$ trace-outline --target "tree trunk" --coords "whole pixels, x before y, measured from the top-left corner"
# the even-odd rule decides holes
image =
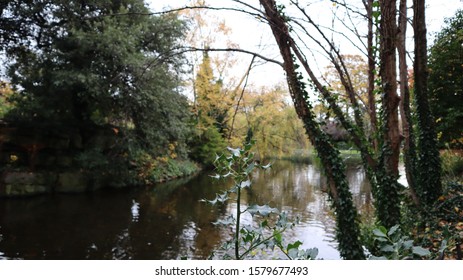
[[[316,121],[316,117],[312,109],[301,74],[296,71],[296,67],[291,50],[294,44],[288,30],[288,27],[284,18],[278,11],[276,4],[274,0],[260,0],[261,4],[264,8],[266,16],[283,58],[284,62],[283,66],[287,76],[287,80],[293,102],[297,113],[299,117],[303,121],[305,129],[321,160],[327,177],[331,196],[336,213],[336,219],[338,231],[336,236],[339,243],[339,250],[342,257],[348,259],[364,259],[363,250],[359,240],[360,232],[357,217],[357,212],[353,203],[347,180],[344,174],[345,168],[339,153],[330,142],[329,138],[321,129],[319,125]]]
[[[411,126],[412,120],[410,105],[410,94],[408,74],[408,69],[406,59],[406,46],[407,12],[406,0],[400,0],[399,9],[399,38],[397,46],[399,62],[400,88],[401,96],[400,112],[402,123],[402,128],[404,139],[403,154],[404,152],[404,162],[407,181],[412,199],[417,207],[420,203],[415,190],[415,174],[416,170],[415,166],[416,160],[416,150],[414,138],[413,127]]]
[[[368,23],[367,45],[368,63],[368,107],[370,120],[371,130],[371,135],[374,152],[378,152],[378,142],[377,137],[378,125],[376,109],[375,88],[375,79],[376,61],[376,57],[374,47],[374,33],[373,10],[373,0],[368,0],[366,4],[364,2],[367,13]]]
[[[399,175],[398,168],[400,152],[401,137],[399,129],[399,120],[398,111],[400,99],[397,93],[397,70],[396,54],[397,36],[396,15],[397,11],[396,4],[396,0],[380,0],[380,7],[381,16],[380,23],[380,75],[382,87],[382,107],[381,118],[383,123],[382,132],[382,136],[383,146],[381,151],[379,172],[378,170],[377,175],[378,187],[376,191],[376,203],[378,218],[381,223],[386,227],[391,227],[400,223],[400,185],[397,181]]]
[[[389,151],[384,154],[384,165],[389,173],[398,177],[398,165],[399,161],[401,137],[399,129],[399,122],[398,111],[400,99],[397,93],[397,74],[396,69],[397,65],[396,58],[397,31],[396,22],[396,0],[382,0],[380,3],[381,10],[380,33],[380,40],[381,44],[380,51],[380,74],[382,82],[383,100],[383,108],[385,116],[384,120],[386,133],[384,133],[383,138],[384,144]]]
[[[418,140],[418,154],[419,152],[417,167],[418,172],[417,177],[417,193],[423,205],[430,207],[442,193],[441,176],[441,165],[437,143],[437,137],[434,126],[435,122],[432,116],[428,99],[428,92],[427,85],[428,81],[426,25],[425,16],[425,0],[413,0],[413,6],[414,14],[413,25],[415,36],[415,44],[414,48],[415,52],[414,71],[414,90],[419,131]]]

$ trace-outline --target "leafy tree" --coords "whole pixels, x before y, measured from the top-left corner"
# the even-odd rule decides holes
[[[368,86],[367,87],[368,79],[368,66],[366,62],[362,56],[358,55],[342,55],[341,57],[346,68],[350,75],[350,78],[352,82],[353,88],[363,107],[363,111],[366,111],[368,100],[367,92]],[[346,111],[349,111],[350,104],[349,103],[349,98],[345,88],[341,82],[338,72],[333,65],[328,65],[325,72],[324,77],[332,92],[339,95],[338,100],[341,103],[345,103],[343,105]]]
[[[224,139],[227,131],[227,117],[229,105],[228,98],[224,94],[221,81],[215,79],[209,55],[206,51],[203,57],[203,61],[199,66],[194,85],[195,96],[194,113],[196,120],[196,134],[191,144],[192,148],[191,156],[195,159],[207,165],[212,165],[216,154],[220,153],[226,146]]]
[[[168,144],[176,142],[179,155],[186,155],[185,142],[189,131],[187,126],[188,106],[186,99],[175,91],[177,84],[175,76],[182,62],[182,57],[171,58],[171,52],[178,44],[185,31],[185,25],[173,14],[162,16],[149,16],[149,11],[142,0],[104,1],[88,1],[37,0],[33,1],[11,1],[2,8],[1,35],[4,43],[0,46],[6,53],[9,61],[8,73],[12,83],[18,90],[16,100],[19,107],[10,114],[10,119],[67,124],[81,126],[109,124],[125,128],[129,137],[141,147],[148,148],[158,155],[168,153]]]
[[[245,92],[241,105],[238,111],[236,126],[234,131],[233,144],[239,145],[247,137],[248,131],[252,131],[252,137],[256,142],[255,147],[259,158],[287,156],[293,154],[298,150],[307,148],[309,144],[307,139],[304,134],[302,124],[297,115],[293,107],[288,103],[287,96],[287,91],[280,85],[270,88],[262,88],[259,90],[249,90]]]
[[[207,52],[205,51],[202,64],[199,67],[194,87],[196,99],[195,109],[199,120],[200,125],[210,126],[212,125],[216,127],[221,134],[225,136],[227,132],[228,113],[231,103],[228,96],[224,92],[222,88],[222,81],[215,78],[211,64],[210,58]]]
[[[463,148],[463,44],[463,10],[459,10],[452,18],[446,20],[446,25],[436,36],[433,46],[431,46],[428,66],[429,70],[429,92],[431,100],[430,102],[431,108],[437,123],[437,130],[441,144],[449,144],[453,147],[458,148]]]
[[[2,118],[8,111],[12,109],[12,105],[9,101],[9,97],[13,94],[13,92],[10,86],[7,82],[0,81],[0,118]]]

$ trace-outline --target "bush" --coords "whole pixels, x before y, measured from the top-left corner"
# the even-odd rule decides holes
[[[441,152],[441,156],[443,173],[446,175],[453,177],[458,177],[463,176],[463,155],[461,151],[457,150],[452,150],[448,149]]]
[[[226,145],[225,141],[222,136],[218,130],[215,126],[210,126],[203,131],[199,131],[198,133],[190,144],[191,150],[190,157],[194,160],[198,162],[203,164],[208,167],[212,167],[214,161],[217,154],[221,153],[225,149]]]

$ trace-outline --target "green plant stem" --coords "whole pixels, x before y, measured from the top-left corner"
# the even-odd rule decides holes
[[[239,247],[240,239],[239,241],[240,235],[240,221],[241,211],[240,207],[241,189],[240,183],[238,186],[237,184],[237,208],[236,212],[237,216],[236,220],[235,239],[235,256],[237,260],[240,259],[241,259],[241,257],[239,253]]]
[[[250,252],[256,248],[270,240],[275,237],[275,234],[272,234],[272,235],[264,239],[248,248],[245,252],[240,255],[242,256],[239,256],[239,259],[243,258],[245,256]],[[278,246],[282,251],[288,258],[289,259],[291,259],[284,251],[280,246]],[[282,233],[285,231],[282,231],[278,233]]]
[[[280,245],[277,246],[280,248],[281,252],[283,252],[288,259],[291,260],[292,259],[288,254],[288,252],[284,250],[284,248]]]

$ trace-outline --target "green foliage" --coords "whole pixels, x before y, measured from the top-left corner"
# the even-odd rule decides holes
[[[426,221],[417,225],[414,230],[414,238],[423,246],[431,250],[433,258],[438,259],[462,259],[463,239],[463,184],[456,182],[448,182],[445,186],[443,194],[434,204],[432,208],[427,214]],[[412,217],[416,219],[416,216]]]
[[[80,167],[81,167],[87,170],[91,170],[94,172],[98,170],[99,171],[106,168],[109,164],[109,162],[108,158],[103,152],[100,148],[94,147],[95,148],[88,149],[83,151],[76,156],[76,160]]]
[[[196,161],[201,163],[208,167],[213,165],[215,159],[215,155],[222,152],[226,146],[226,144],[222,136],[218,131],[217,127],[213,126],[209,126],[203,130],[196,129],[196,134],[189,144],[190,148],[191,146],[190,157]]]
[[[134,171],[136,180],[145,184],[152,184],[156,182],[162,182],[177,178],[191,175],[197,172],[199,168],[196,164],[188,160],[175,159],[169,156],[161,156],[155,157],[143,150],[134,150],[134,152],[130,157],[134,166],[132,168]]]
[[[441,158],[442,164],[443,174],[446,175],[451,178],[463,178],[463,156],[457,151],[456,151],[448,149],[441,152]]]
[[[263,88],[258,91],[253,91],[246,92],[241,103],[242,107],[238,108],[232,141],[233,145],[240,145],[248,132],[252,130],[252,137],[257,140],[255,148],[257,155],[260,159],[267,159],[270,157],[280,157],[297,152],[294,150],[303,150],[308,148],[309,142],[304,132],[303,126],[294,109],[288,102],[286,92],[281,85],[270,88]]]
[[[184,58],[180,55],[173,56],[173,50],[178,47],[186,29],[186,25],[173,14],[159,16],[149,15],[149,10],[142,0],[67,1],[54,0],[50,1],[9,1],[2,9],[2,18],[0,22],[1,50],[5,52],[9,79],[14,90],[8,101],[13,107],[4,118],[13,125],[20,123],[43,123],[53,128],[74,127],[82,145],[69,152],[74,157],[73,166],[65,167],[85,170],[92,179],[118,185],[136,185],[156,182],[187,175],[197,171],[196,165],[186,160],[188,153],[186,141],[191,137],[192,130],[188,122],[191,118],[188,100],[176,90],[179,85],[177,74],[181,71]],[[95,132],[109,130],[111,137],[94,137]],[[91,142],[95,140],[109,141],[111,145],[99,146]],[[46,133],[38,131],[34,137],[46,139]],[[63,137],[73,137],[68,135],[64,132]],[[5,103],[1,100],[2,111]]]
[[[463,104],[462,100],[463,96],[463,68],[462,64],[463,44],[463,10],[459,10],[452,18],[446,20],[446,25],[437,35],[433,45],[430,50],[429,61],[428,65],[429,71],[429,82],[430,102],[431,108],[437,122],[437,131],[441,145],[448,144],[453,148],[463,148]]]
[[[11,103],[10,96],[13,92],[9,84],[5,82],[1,81],[0,82],[0,118],[2,118],[13,108],[13,104]]]
[[[227,131],[227,114],[230,107],[228,103],[228,97],[224,95],[222,88],[222,82],[216,80],[214,76],[210,58],[207,52],[205,52],[196,77],[194,85],[195,97],[194,113],[195,121],[195,135],[189,144],[191,148],[190,155],[193,159],[203,164],[208,167],[213,165],[214,155],[220,153],[226,148],[225,139],[225,135]]]
[[[430,251],[420,246],[413,246],[413,240],[408,237],[403,235],[398,225],[391,227],[388,231],[385,227],[381,226],[373,230],[373,235],[379,249],[381,256],[371,256],[370,259],[386,259],[393,260],[412,259],[416,258],[420,259],[424,257],[428,257],[430,255]]]
[[[229,97],[227,96],[222,88],[222,81],[215,79],[210,58],[206,51],[203,55],[203,60],[200,66],[196,77],[194,86],[196,102],[195,107],[199,128],[211,126],[215,126],[224,137],[227,130],[227,116],[230,106]]]
[[[182,56],[177,56],[175,60],[171,57],[172,49],[178,46],[185,30],[185,25],[175,15],[155,16],[128,16],[123,14],[148,14],[149,10],[141,0],[137,0],[86,2],[53,0],[19,4],[12,0],[5,8],[6,15],[11,15],[21,28],[15,30],[11,24],[9,42],[0,46],[7,54],[9,79],[17,89],[14,98],[16,107],[7,117],[12,122],[20,120],[56,123],[76,124],[81,126],[110,124],[126,130],[125,136],[138,143],[155,156],[160,156],[167,153],[168,143],[177,142],[177,155],[185,157],[187,149],[185,143],[191,131],[187,125],[189,117],[188,103],[185,97],[176,92],[177,82],[175,72],[181,71]],[[17,39],[14,35],[20,32],[25,36]]]
[[[397,179],[386,172],[384,166],[379,166],[375,173],[376,181],[376,186],[373,190],[374,196],[376,200],[374,202],[376,210],[376,215],[378,219],[379,223],[385,226],[390,227],[401,223],[401,203],[403,187],[400,183],[398,183]]]
[[[463,184],[456,182],[448,182],[446,188],[446,190],[443,196],[439,198],[435,205],[435,216],[449,223],[460,224],[463,220]],[[460,230],[463,230],[463,227],[460,226]]]
[[[215,198],[211,200],[202,200],[214,206],[225,203],[232,199],[236,204],[236,212],[232,215],[216,222],[216,225],[233,228],[233,234],[231,239],[223,244],[220,249],[224,251],[222,259],[242,259],[253,258],[257,256],[262,257],[269,248],[272,252],[275,248],[279,249],[284,256],[289,259],[315,259],[318,252],[316,248],[303,250],[298,248],[303,244],[299,241],[287,245],[282,235],[286,230],[295,226],[294,222],[289,221],[287,215],[279,210],[268,205],[251,205],[247,206],[241,203],[241,191],[252,187],[251,177],[252,173],[255,168],[267,169],[271,165],[261,165],[254,161],[254,155],[251,151],[252,143],[245,145],[244,149],[238,148],[228,148],[229,155],[216,156],[215,165],[218,173],[212,177],[219,179],[223,179],[227,178],[232,179],[234,183],[231,188],[221,193],[216,194]],[[251,215],[252,224],[242,224],[242,219],[243,215]],[[246,209],[241,210],[242,206]]]

